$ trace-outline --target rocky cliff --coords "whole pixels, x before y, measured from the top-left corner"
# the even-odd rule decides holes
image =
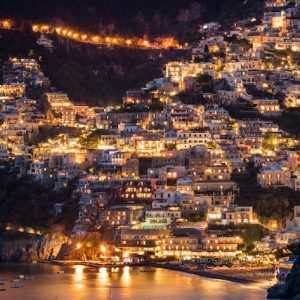
[[[285,299],[300,300],[300,256],[295,262],[292,268],[291,272],[287,277],[286,282],[283,284],[278,284],[274,286],[268,290],[268,299]]]
[[[56,258],[60,251],[63,244],[67,242],[67,237],[61,234],[53,236],[47,235],[32,235],[24,233],[4,233],[0,235],[0,261],[6,261],[27,262],[43,260],[47,260],[51,258]]]

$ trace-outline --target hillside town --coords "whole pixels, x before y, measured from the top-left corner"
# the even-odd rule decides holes
[[[86,241],[94,234],[100,234],[102,257],[115,252],[122,258],[146,257],[154,259],[172,258],[179,261],[206,258],[239,258],[249,264],[256,260],[269,266],[275,262],[275,252],[300,239],[300,204],[286,207],[288,218],[280,220],[263,216],[254,204],[259,191],[289,190],[292,194],[300,191],[300,138],[295,130],[284,127],[280,120],[300,108],[300,0],[266,0],[262,20],[254,18],[236,23],[229,28],[223,28],[220,24],[212,22],[200,26],[201,39],[191,47],[188,59],[166,63],[162,78],[155,78],[141,87],[127,91],[119,105],[103,107],[94,107],[72,101],[64,91],[57,90],[43,72],[38,59],[30,57],[11,57],[2,66],[3,82],[0,86],[0,157],[2,166],[8,166],[20,178],[27,177],[58,192],[71,186],[75,186],[71,194],[78,199],[78,215],[71,234],[70,242],[78,251],[90,247]],[[44,32],[37,42],[51,51],[55,51],[50,35]],[[57,201],[53,208],[55,215],[61,214],[65,204]],[[243,198],[246,192],[251,203]]]

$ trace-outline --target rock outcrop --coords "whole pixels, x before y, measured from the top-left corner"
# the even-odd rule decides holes
[[[292,268],[291,272],[287,277],[286,282],[282,284],[278,284],[272,287],[268,290],[268,299],[285,299],[300,300],[300,256],[295,262]]]
[[[63,244],[67,242],[67,237],[61,234],[53,236],[47,235],[34,235],[18,233],[6,233],[1,235],[0,236],[0,261],[30,262],[35,261],[48,260],[52,258],[56,258],[60,251]]]

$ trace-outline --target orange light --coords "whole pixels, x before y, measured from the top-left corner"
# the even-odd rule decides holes
[[[99,42],[100,38],[99,36],[93,36],[92,39],[93,42],[95,43]]]
[[[45,25],[44,25],[41,27],[41,31],[48,32],[49,30],[49,26]]]
[[[33,31],[36,32],[39,30],[39,26],[37,25],[33,25],[32,28]]]
[[[2,20],[1,27],[3,27],[5,29],[11,29],[13,25],[12,22],[13,21],[8,20],[4,20],[3,22]]]
[[[101,245],[100,248],[101,252],[104,254],[105,254],[107,249],[105,245]]]

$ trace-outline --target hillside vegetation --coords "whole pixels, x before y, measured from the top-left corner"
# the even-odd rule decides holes
[[[65,23],[67,25],[74,26],[78,29],[104,33],[114,33],[143,36],[144,35],[154,36],[168,34],[183,38],[192,33],[197,31],[199,24],[207,21],[214,20],[225,22],[231,22],[259,13],[263,0],[248,0],[244,1],[238,0],[170,0],[166,1],[158,0],[150,0],[148,1],[140,0],[53,0],[0,0],[0,17],[10,17],[19,20],[20,22],[29,21]]]

